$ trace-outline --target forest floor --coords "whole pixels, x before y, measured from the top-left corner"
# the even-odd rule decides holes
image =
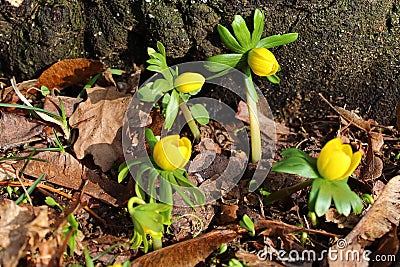
[[[189,180],[201,187],[221,176],[234,157],[236,164],[245,164],[240,181],[227,192],[223,184],[216,187],[222,197],[197,208],[177,206],[172,209],[171,224],[162,237],[163,249],[144,253],[141,247],[132,250],[130,242],[135,228],[126,208],[127,200],[136,194],[133,175],[129,174],[122,183],[118,183],[118,167],[125,161],[121,135],[124,119],[132,94],[142,82],[139,68],[132,73],[118,77],[106,69],[94,85],[88,86],[82,98],[77,97],[89,78],[101,72],[104,67],[99,62],[80,59],[67,61],[51,66],[37,79],[14,84],[2,84],[0,103],[26,106],[2,106],[0,112],[0,266],[106,266],[118,263],[135,266],[279,266],[308,265],[353,266],[356,261],[364,266],[374,263],[380,266],[389,266],[400,259],[397,227],[400,221],[400,167],[400,136],[397,125],[382,125],[345,108],[334,106],[335,99],[325,100],[326,106],[318,118],[288,110],[285,118],[275,118],[276,140],[268,161],[269,166],[282,159],[281,152],[293,146],[316,158],[324,144],[337,136],[363,154],[361,163],[349,181],[350,188],[360,196],[369,194],[372,198],[364,197],[362,213],[345,216],[338,213],[333,202],[326,215],[316,218],[309,217],[308,205],[309,187],[291,193],[286,197],[271,204],[264,201],[268,194],[292,186],[306,179],[295,175],[266,171],[262,185],[252,193],[247,187],[258,166],[249,162],[248,156],[231,153],[235,142],[218,122],[212,121],[201,127],[201,139],[193,142],[192,163],[204,164],[210,154],[214,159],[205,170],[189,172]],[[155,108],[146,122],[156,135],[160,134],[163,118]],[[234,98],[225,100],[235,110],[237,120],[247,125],[247,119],[242,102]],[[255,225],[255,236],[243,226],[244,215],[249,216]],[[46,114],[39,110],[26,110],[28,103],[58,115],[63,108],[65,117]],[[188,129],[184,128],[182,134],[191,138]],[[43,85],[48,88],[60,88],[45,93]],[[220,94],[218,97],[222,102],[227,95]]]

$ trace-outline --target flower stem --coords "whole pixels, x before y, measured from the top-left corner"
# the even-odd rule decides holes
[[[245,70],[246,74],[250,81],[244,81],[247,88],[246,92],[246,96],[249,116],[250,125],[251,145],[252,156],[251,159],[253,163],[257,163],[262,157],[262,152],[261,135],[260,131],[258,114],[257,101],[250,95],[250,91],[255,92],[254,86],[250,69],[248,66]]]
[[[264,199],[264,203],[265,205],[269,205],[277,201],[289,196],[294,193],[311,185],[314,180],[315,179],[307,179],[307,180],[290,187],[289,187],[276,191],[269,195]]]
[[[162,242],[161,238],[159,239],[153,238],[152,244],[153,248],[154,251],[162,248]]]
[[[188,107],[186,103],[180,99],[180,107],[185,118],[191,131],[195,138],[195,139],[199,140],[200,138],[200,132],[198,127]]]

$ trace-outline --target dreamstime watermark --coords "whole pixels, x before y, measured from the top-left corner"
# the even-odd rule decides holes
[[[396,255],[390,254],[375,254],[369,250],[346,249],[348,245],[346,239],[339,239],[336,244],[335,248],[330,248],[327,250],[323,250],[318,253],[314,250],[304,250],[300,251],[296,250],[291,250],[289,251],[276,249],[270,246],[265,246],[263,250],[256,252],[258,259],[263,261],[268,260],[276,260],[286,262],[315,262],[322,261],[326,259],[330,261],[355,262],[396,262]]]
[[[200,189],[205,193],[207,203],[211,203],[232,189],[242,177],[247,167],[250,154],[250,141],[245,123],[236,117],[237,107],[233,107],[224,102],[223,95],[217,93],[218,99],[207,97],[192,97],[185,103],[190,107],[197,104],[203,105],[209,113],[210,120],[218,123],[231,142],[228,163],[220,176],[200,185]],[[144,132],[151,122],[150,114],[155,107],[159,106],[163,95],[156,96],[153,102],[143,101],[137,92],[133,97],[125,116],[125,121],[123,129],[123,147],[125,160],[148,156],[144,142]],[[202,86],[204,91],[206,87],[215,90],[222,90],[226,93],[231,94],[230,99],[235,98],[246,103],[246,81],[248,77],[241,72],[233,68],[226,69],[223,73],[209,71],[214,67],[221,69],[224,65],[217,63],[200,61],[180,64],[170,67],[173,70],[177,70],[181,74],[187,72],[199,73],[205,77],[207,86]],[[254,83],[258,96],[257,106],[260,123],[263,150],[261,158],[249,184],[249,190],[254,191],[260,186],[266,177],[271,167],[270,163],[275,151],[276,134],[274,121],[268,103]],[[213,159],[199,162],[194,159],[185,167],[192,173],[199,175],[210,167],[216,157],[215,152],[211,156],[208,150],[207,157]],[[162,126],[161,137],[174,134],[180,134],[186,123],[184,116],[179,111],[171,129],[167,130]],[[142,84],[140,88],[155,82],[163,77],[159,72]],[[144,192],[161,201],[156,190],[149,192],[146,188],[142,188]],[[136,178],[140,165],[135,165],[130,170],[132,177]],[[149,179],[145,173],[141,173],[140,179]],[[164,93],[174,88],[164,88]],[[214,141],[208,137],[207,142]]]

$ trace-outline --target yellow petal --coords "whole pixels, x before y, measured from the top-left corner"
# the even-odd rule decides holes
[[[341,176],[338,180],[343,179],[351,175],[355,170],[358,166],[361,161],[362,155],[362,153],[358,151],[354,153],[351,159],[351,163],[346,173]]]

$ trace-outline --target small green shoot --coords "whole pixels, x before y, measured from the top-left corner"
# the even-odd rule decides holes
[[[64,238],[68,238],[68,241],[69,255],[73,256],[76,245],[76,239],[79,233],[78,227],[79,229],[79,224],[76,220],[73,214],[71,213],[72,214],[68,214],[67,220],[68,224],[62,228],[62,231]]]
[[[40,89],[41,94],[45,97],[46,96],[50,94],[51,93],[50,91],[46,86],[42,85]]]
[[[255,227],[253,222],[251,218],[246,214],[245,214],[240,222],[240,226],[245,229],[249,231],[250,232],[250,236],[255,236]]]
[[[220,244],[222,245],[220,246],[218,254],[220,255],[226,252],[228,248],[227,244],[226,243],[222,243],[224,244]]]
[[[65,209],[51,197],[49,196],[48,196],[45,198],[45,202],[48,206],[52,207],[56,207],[60,209],[62,211]]]

